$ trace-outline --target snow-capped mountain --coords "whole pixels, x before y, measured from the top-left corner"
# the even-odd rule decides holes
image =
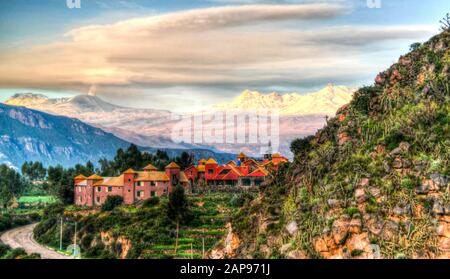
[[[246,152],[253,155],[260,155],[260,145],[238,144],[208,143],[201,144],[175,143],[171,138],[173,127],[180,121],[171,111],[148,109],[140,109],[117,106],[109,103],[96,96],[88,95],[80,95],[69,98],[50,99],[40,94],[24,93],[26,94],[17,94],[6,100],[4,104],[27,107],[56,115],[61,115],[79,119],[91,125],[113,134],[119,138],[142,146],[158,148],[167,148],[190,149],[205,148],[215,151],[220,151],[232,153]],[[268,94],[247,90],[229,102],[217,104],[206,111],[206,115],[228,110],[247,111],[278,110],[280,114],[280,151],[287,156],[292,156],[289,148],[291,140],[313,134],[324,125],[326,116],[332,117],[338,109],[349,102],[352,97],[353,89],[343,86],[329,85],[319,91],[303,94],[296,93],[284,94],[272,93]]]
[[[227,110],[231,109],[236,110],[278,110],[280,114],[292,116],[315,115],[327,115],[332,116],[342,106],[351,100],[354,89],[348,87],[329,84],[329,85],[319,91],[304,94],[292,93],[282,95],[275,92],[266,95],[256,91],[245,90],[230,102],[221,103],[214,106],[215,110]]]

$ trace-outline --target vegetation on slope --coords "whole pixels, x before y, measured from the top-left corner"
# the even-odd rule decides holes
[[[191,214],[180,220],[179,241],[176,253],[176,222],[170,218],[173,214],[169,214],[169,201],[167,197],[150,199],[136,206],[118,206],[110,211],[96,212],[87,209],[54,205],[47,208],[42,221],[35,229],[35,237],[39,242],[52,247],[59,248],[59,242],[60,218],[63,217],[63,248],[74,242],[75,221],[78,229],[77,237],[83,257],[92,258],[197,258],[203,258],[203,239],[204,241],[205,252],[215,246],[225,233],[224,228],[227,221],[240,204],[234,201],[240,197],[235,194],[221,193],[193,196],[187,196],[188,207]]]
[[[327,125],[313,137],[294,141],[291,148],[295,155],[295,161],[264,187],[259,197],[239,211],[233,219],[233,230],[240,243],[227,257],[287,258],[423,258],[450,257],[449,159],[450,155],[450,81],[450,33],[447,27],[443,32],[426,43],[412,45],[410,53],[400,58],[398,63],[377,76],[375,85],[362,88],[356,92],[350,104],[340,109],[335,118],[329,119]]]

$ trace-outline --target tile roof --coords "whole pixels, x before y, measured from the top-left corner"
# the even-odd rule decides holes
[[[198,172],[205,172],[205,165],[198,165],[197,168]]]
[[[168,182],[169,180],[169,178],[165,172],[161,171],[154,171],[150,172],[138,172],[138,175],[135,181],[153,181]]]
[[[170,164],[166,166],[166,168],[173,169],[180,169],[180,166],[174,162],[171,162]]]
[[[131,168],[130,168],[123,173],[124,174],[135,174],[136,172]]]
[[[218,164],[213,158],[209,158],[206,162],[205,164],[207,165],[208,164]]]
[[[85,180],[87,177],[81,174],[77,176],[73,179],[79,180],[82,179]]]
[[[94,184],[94,186],[107,186],[120,187],[124,186],[124,176],[123,174],[117,177],[106,177],[102,180]]]
[[[155,165],[150,164],[148,165],[144,168],[144,170],[149,171],[154,171],[158,169],[154,166]]]
[[[95,174],[90,176],[86,179],[91,180],[102,180],[103,178],[102,177]]]

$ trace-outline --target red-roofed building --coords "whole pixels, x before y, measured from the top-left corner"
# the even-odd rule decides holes
[[[215,160],[211,159],[207,160],[200,160],[198,165],[191,166],[185,170],[185,174],[189,181],[191,186],[198,184],[202,181],[205,181],[207,185],[214,186],[257,186],[261,184],[272,171],[278,171],[278,165],[284,162],[288,162],[288,159],[278,154],[274,154],[273,158],[269,160],[259,161],[247,157],[244,153],[240,153],[237,158],[237,161],[230,161],[223,165],[219,165]]]

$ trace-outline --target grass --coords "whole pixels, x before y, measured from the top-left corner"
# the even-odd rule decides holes
[[[21,204],[31,204],[40,203],[47,204],[56,202],[56,198],[52,196],[23,196],[19,198],[18,203]]]

